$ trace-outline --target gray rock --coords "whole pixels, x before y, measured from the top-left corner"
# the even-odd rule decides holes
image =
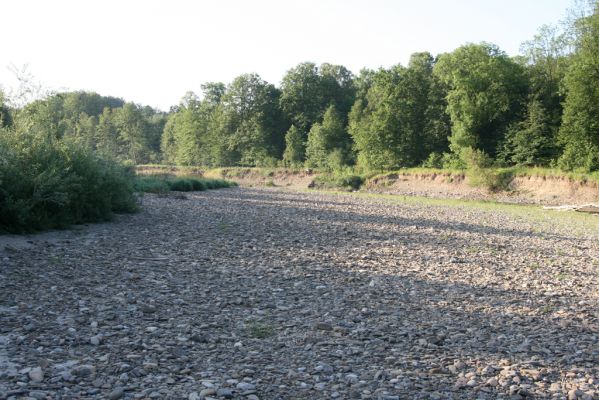
[[[219,388],[217,391],[216,395],[225,399],[232,399],[233,397],[233,393],[230,389],[224,388]]]
[[[41,367],[35,367],[28,372],[29,379],[33,382],[36,383],[42,382],[44,378],[44,373]]]
[[[82,364],[84,365],[75,366],[71,371],[72,375],[79,377],[87,377],[93,375],[96,371],[96,367],[92,365],[86,364]]]
[[[116,400],[121,398],[124,394],[124,388],[122,387],[117,387],[113,389],[108,396],[109,399],[112,400]]]

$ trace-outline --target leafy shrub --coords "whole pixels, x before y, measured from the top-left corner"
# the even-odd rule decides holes
[[[135,190],[139,192],[160,193],[171,191],[202,191],[210,189],[216,189],[236,186],[236,183],[220,179],[213,179],[189,177],[175,177],[167,175],[151,175],[149,176],[137,176],[135,183]]]
[[[501,169],[493,168],[493,160],[484,152],[480,150],[469,148],[462,149],[461,157],[468,166],[467,174],[471,185],[476,187],[481,186],[490,191],[510,190],[510,184],[513,178],[513,171],[509,169]]]
[[[66,227],[72,224],[105,220],[109,219],[113,212],[133,212],[137,208],[133,185],[133,170],[117,163],[113,160],[99,156],[89,149],[72,140],[58,139],[42,133],[34,134],[28,132],[0,131],[0,231],[19,232]]]
[[[170,191],[170,187],[167,182],[163,179],[151,176],[138,176],[135,181],[134,187],[137,192],[158,193],[162,193]]]
[[[316,177],[314,181],[316,187],[325,188],[334,188],[354,190],[358,190],[364,182],[364,178],[362,176],[343,172],[333,174],[322,174]]]
[[[429,154],[428,158],[422,163],[422,167],[427,168],[432,168],[439,169],[443,168],[443,155],[439,153],[434,152]]]
[[[194,185],[192,179],[178,178],[168,182],[169,186],[172,191],[180,191],[185,192],[194,190]]]

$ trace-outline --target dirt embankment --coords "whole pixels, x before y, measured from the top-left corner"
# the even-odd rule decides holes
[[[247,168],[223,168],[208,171],[203,175],[209,178],[221,178],[237,182],[241,187],[283,187],[291,189],[305,189],[311,187],[315,178],[318,174],[310,170],[269,169]]]
[[[369,192],[404,195],[413,195],[429,197],[486,200],[506,202],[550,205],[571,204],[586,204],[599,202],[599,186],[593,183],[574,181],[567,178],[534,176],[518,176],[513,178],[509,186],[511,190],[494,192],[481,187],[473,187],[465,174],[433,173],[416,174],[407,173],[403,174],[390,174],[368,181],[362,189]]]
[[[361,187],[361,191],[375,193],[459,199],[486,200],[513,203],[550,205],[580,205],[594,203],[599,203],[599,183],[577,181],[564,177],[538,176],[517,176],[512,179],[508,191],[492,192],[483,187],[474,187],[466,174],[426,172],[422,173],[404,172],[402,173],[391,173],[367,180]],[[316,178],[321,174],[311,170],[240,168],[225,168],[206,170],[197,168],[161,167],[145,166],[137,171],[141,174],[150,174],[163,173],[179,175],[197,175],[209,178],[222,178],[234,181],[243,187],[280,187],[292,189],[304,189],[314,187]]]

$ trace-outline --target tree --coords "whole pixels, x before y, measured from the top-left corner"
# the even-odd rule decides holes
[[[502,156],[507,163],[522,166],[547,165],[556,153],[555,132],[552,128],[549,122],[549,117],[540,100],[534,100],[527,106],[527,114],[525,119],[516,123],[508,129],[506,137]]]
[[[156,156],[150,148],[146,134],[147,128],[147,124],[143,117],[140,109],[134,103],[126,103],[123,107],[114,109],[112,114],[114,126],[118,129],[119,141],[125,151],[121,154],[126,155],[126,159],[136,164],[140,164],[150,162],[156,160]]]
[[[565,78],[564,85],[566,92],[563,120],[559,133],[560,142],[564,147],[564,152],[559,161],[560,167],[569,170],[575,169],[594,170],[599,170],[599,92],[597,88],[599,88],[599,3],[596,2],[593,14],[580,19],[577,24],[579,34],[576,44],[576,50],[573,56]]]
[[[338,163],[347,164],[349,161],[349,154],[351,147],[350,139],[345,130],[343,120],[341,116],[334,105],[330,105],[325,114],[322,123],[315,123],[312,127],[308,135],[308,140],[306,148],[306,166],[310,167],[329,168],[334,167],[329,163],[331,155],[335,152],[342,154],[342,160]]]
[[[272,165],[276,160],[281,158],[284,148],[284,134],[288,126],[279,108],[279,100],[280,92],[272,85],[263,80],[256,74],[245,74],[234,79],[221,99],[224,121],[220,126],[219,135],[228,142],[229,148],[237,162],[243,165]]]
[[[428,53],[416,53],[411,58],[408,68],[398,65],[388,70],[379,70],[373,77],[365,99],[358,98],[350,114],[349,131],[355,142],[355,146],[358,153],[358,163],[367,169],[392,169],[417,165],[423,162],[430,153],[443,151],[447,146],[447,139],[449,122],[444,110],[446,106],[443,87],[433,73],[434,58]]]
[[[329,105],[333,103],[345,120],[355,98],[355,89],[353,83],[353,74],[343,66],[324,63],[318,68],[314,63],[304,62],[289,70],[283,78],[281,86],[281,93],[280,104],[288,119],[302,132],[308,132],[314,123],[321,121]]]
[[[481,150],[495,158],[508,126],[521,117],[526,96],[527,84],[523,68],[512,60],[494,45],[483,43],[465,45],[450,53],[441,55],[434,69],[434,73],[448,88],[447,101],[448,105],[447,110],[452,122],[451,149],[459,154],[461,149],[470,147]]]
[[[188,92],[182,99],[176,111],[170,114],[166,122],[162,136],[161,149],[163,154],[163,158],[166,162],[179,165],[212,165],[209,145],[210,139],[210,124],[214,107],[209,101],[200,101],[198,97],[192,92]]]
[[[285,141],[286,145],[285,150],[283,154],[283,161],[286,166],[296,167],[302,164],[304,160],[305,154],[305,145],[303,139],[305,135],[300,132],[293,124],[287,132],[285,136]]]
[[[0,92],[0,129],[4,127],[8,127],[12,126],[12,118],[10,110],[8,107],[5,103],[5,98],[4,94],[1,89]]]

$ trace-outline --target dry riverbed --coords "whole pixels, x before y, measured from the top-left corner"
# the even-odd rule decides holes
[[[145,196],[141,213],[118,217],[114,222],[19,238],[0,235],[0,398],[28,398],[287,399],[517,399],[522,398],[599,399],[599,217],[521,207],[365,196],[234,188],[186,194],[186,198]]]

